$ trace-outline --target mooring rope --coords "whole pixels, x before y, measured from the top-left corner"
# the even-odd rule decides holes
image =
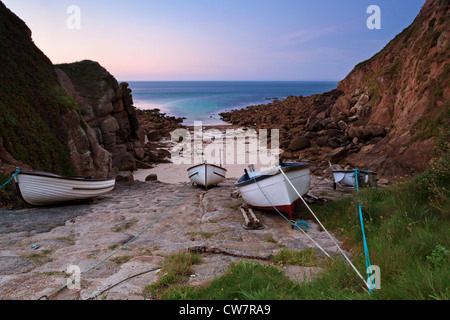
[[[370,282],[370,277],[369,270],[371,270],[372,265],[370,261],[369,252],[365,234],[362,209],[361,203],[358,198],[358,205],[360,220],[362,232],[364,249],[365,257],[366,269],[368,273],[368,277],[367,284],[368,282],[369,291],[372,295],[372,288],[373,286],[375,290],[374,284]],[[357,194],[359,193],[358,178],[360,171],[357,169],[355,169],[355,182],[356,184]]]
[[[113,256],[129,245],[137,239],[154,225],[166,215],[184,196],[192,186],[193,186],[198,175],[198,173],[192,180],[189,186],[173,204],[160,216],[139,234],[131,240],[117,250],[101,261],[94,266],[90,268],[85,272],[75,279],[68,283],[49,295],[41,297],[39,300],[46,298],[48,301],[51,296],[56,294],[64,289],[70,285],[68,284],[75,282],[79,280],[88,273],[96,268],[100,265],[108,260]]]
[[[330,255],[311,237],[301,228],[297,228],[298,226],[284,216],[273,204],[269,199],[260,186],[257,181],[255,177],[253,179],[261,192],[273,208],[289,223],[293,226],[300,230],[302,232],[328,257],[330,258]]]
[[[353,264],[342,249],[340,247],[336,241],[331,235],[328,231],[323,225],[306,202],[302,196],[297,190],[290,180],[284,172],[280,166],[279,170],[285,178],[286,180],[297,194],[311,213],[322,228],[330,238],[335,244],[338,249],[347,261],[358,275],[364,282],[365,284],[369,289],[370,291],[370,286],[366,281],[361,274]]]
[[[20,172],[19,168],[18,170],[17,168],[16,170],[12,177],[6,182],[2,185],[0,186],[0,190],[7,186]],[[0,197],[0,201],[1,203],[1,199]]]
[[[2,189],[8,185],[21,171],[18,169],[16,169],[15,173],[13,175],[7,182],[0,186],[0,189]]]

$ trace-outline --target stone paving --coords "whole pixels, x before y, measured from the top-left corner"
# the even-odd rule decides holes
[[[207,192],[195,186],[190,188],[176,205],[160,218],[190,185],[186,183],[168,184],[158,182],[148,183],[139,182],[133,186],[117,186],[113,192],[87,203],[45,208],[32,208],[13,211],[0,209],[0,299],[11,300],[33,300],[50,295],[67,284],[68,266],[78,266],[83,274],[139,235],[140,236],[113,256],[90,271],[81,278],[81,290],[62,289],[50,299],[89,299],[97,292],[104,292],[98,299],[104,298],[118,300],[144,300],[144,287],[157,281],[160,266],[166,262],[166,257],[196,247],[217,248],[221,254],[205,253],[201,255],[203,263],[194,266],[194,272],[189,281],[192,285],[202,285],[223,274],[230,264],[246,259],[267,258],[285,248],[299,250],[316,247],[303,233],[293,229],[289,223],[276,213],[254,211],[264,228],[260,230],[245,230],[243,216],[239,208],[244,201],[231,195],[235,192],[234,181],[230,179]],[[332,199],[347,194],[346,190],[333,190],[330,181],[320,177],[313,177],[311,194],[319,197]],[[337,253],[337,248],[325,233],[318,230],[318,225],[312,221],[306,221],[311,228],[307,233],[329,253]],[[317,269],[290,265],[282,270],[295,281],[302,281],[313,276]],[[295,218],[301,220],[306,207],[298,208]],[[32,249],[32,245],[37,245],[38,249]]]

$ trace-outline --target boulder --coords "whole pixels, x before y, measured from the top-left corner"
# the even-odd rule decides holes
[[[293,153],[288,151],[285,151],[281,153],[280,157],[284,160],[292,160],[293,158]]]
[[[290,143],[288,147],[289,150],[294,152],[297,151],[302,150],[311,146],[310,140],[304,137],[295,137]]]
[[[96,115],[99,117],[103,117],[108,115],[113,112],[114,108],[112,102],[110,101],[106,101],[96,106],[95,111]]]
[[[327,131],[329,129],[340,129],[336,122],[335,123],[332,119],[327,125],[326,127]]]
[[[366,105],[360,105],[357,109],[357,114],[359,117],[360,118],[367,118],[371,115],[372,111],[372,107],[368,104],[364,104]]]
[[[155,174],[151,174],[147,176],[145,180],[146,182],[157,181],[158,179],[157,175]]]
[[[326,118],[327,116],[327,115],[326,111],[323,111],[319,113],[315,116],[319,119],[323,119],[322,120]]]
[[[374,137],[382,137],[386,135],[386,130],[382,127],[378,125],[369,125],[363,128],[367,136]]]
[[[322,119],[320,119],[314,116],[313,116],[308,119],[306,126],[309,131],[318,131],[322,129],[323,127],[321,123],[322,121]]]
[[[290,143],[290,141],[289,140],[285,140],[281,142],[280,143],[280,148],[285,149],[287,149],[289,147]]]
[[[361,106],[367,104],[369,102],[370,98],[368,94],[362,94],[359,99],[357,103],[357,106]]]
[[[346,131],[348,129],[348,125],[342,120],[340,120],[337,125],[338,125],[338,126],[341,130]]]
[[[158,162],[160,158],[159,156],[159,152],[156,150],[152,150],[148,151],[148,156],[150,161],[154,162]]]
[[[363,134],[360,128],[358,127],[352,126],[348,129],[347,133],[348,137],[352,139],[356,139],[354,138],[361,139],[363,136]]]
[[[339,147],[339,143],[337,141],[335,137],[330,137],[325,135],[318,138],[317,137],[316,143],[321,147],[328,147],[334,149]]]
[[[325,159],[333,163],[339,162],[341,160],[346,156],[347,152],[347,151],[346,147],[339,147],[331,152],[325,156]]]
[[[359,116],[357,114],[348,118],[349,122],[354,122],[358,120],[359,120]]]
[[[344,131],[337,129],[331,129],[327,130],[325,135],[329,137],[336,137],[344,135]]]
[[[394,99],[392,94],[386,94],[383,98],[380,103],[375,106],[371,115],[369,124],[379,125],[385,127],[389,127],[393,119],[394,113]]]
[[[116,118],[109,115],[104,119],[98,122],[102,133],[104,134],[108,134],[109,133],[114,132],[120,129],[119,123],[118,123]]]
[[[137,169],[135,158],[131,154],[126,151],[126,146],[122,145],[119,145],[114,148],[112,152],[113,159],[112,164],[112,166],[118,168],[120,172],[121,171],[133,171]]]
[[[135,148],[134,151],[135,155],[137,159],[142,160],[145,158],[145,153],[144,148]]]
[[[132,172],[128,171],[120,171],[117,175],[116,179],[116,183],[120,185],[126,185],[131,186],[135,185],[135,181]]]
[[[344,114],[348,115],[349,113],[350,108],[351,104],[351,100],[347,96],[343,95],[337,100],[334,106],[334,108],[335,108]]]
[[[153,130],[147,133],[147,137],[149,141],[159,141],[161,138],[161,136],[158,130]]]

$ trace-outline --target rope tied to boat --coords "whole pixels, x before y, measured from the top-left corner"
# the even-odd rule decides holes
[[[329,237],[334,243],[338,249],[347,261],[358,275],[364,282],[366,286],[370,289],[371,287],[369,283],[365,280],[361,274],[353,264],[351,261],[336,241],[331,235],[328,231],[323,225],[315,214],[310,207],[306,202],[302,196],[297,190],[290,180],[284,172],[282,168],[283,167],[279,167],[279,170],[286,180],[297,194],[313,216],[319,224]],[[326,255],[330,257],[328,254]]]
[[[70,285],[70,283],[73,283],[79,280],[88,273],[90,272],[119,252],[139,238],[143,234],[147,231],[167,214],[171,209],[177,205],[179,201],[183,198],[190,188],[193,186],[198,175],[198,172],[192,180],[190,184],[184,191],[169,208],[165,210],[163,214],[161,215],[155,220],[146,228],[140,233],[128,242],[101,261],[83,273],[77,278],[68,283],[49,295],[48,296],[44,296],[37,300],[42,300],[44,297],[47,301],[52,296],[58,293]]]
[[[2,189],[8,185],[21,171],[18,169],[16,169],[15,173],[13,175],[7,182],[0,186],[0,189]]]
[[[364,249],[366,267],[368,280],[367,280],[369,291],[372,295],[373,294],[371,288],[376,289],[375,284],[370,281],[370,276],[371,276],[370,272],[372,269],[372,265],[370,261],[368,245],[367,244],[363,219],[362,207],[361,203],[358,198],[358,205],[360,220],[362,232]],[[358,194],[359,192],[358,178],[360,171],[361,170],[355,169],[355,176],[356,188]]]
[[[309,238],[308,239],[314,243],[329,259],[330,257],[330,255],[310,236],[307,233],[303,228],[298,228],[297,224],[292,221],[288,219],[277,209],[264,192],[257,181],[255,177],[253,179],[261,192],[266,199],[278,214],[282,217],[290,224],[295,228],[300,231],[305,235]]]
[[[2,185],[0,186],[0,190],[7,186],[21,171],[18,169],[17,168],[15,172],[9,180]],[[0,197],[0,201],[1,203],[1,199]]]
[[[308,229],[306,230],[310,229],[310,227],[306,221],[299,221],[295,223],[295,226],[297,230],[300,229]]]

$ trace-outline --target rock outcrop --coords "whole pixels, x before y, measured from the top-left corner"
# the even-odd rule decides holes
[[[116,177],[119,172],[125,173],[136,170],[139,166],[148,167],[155,162],[167,161],[167,153],[158,148],[158,139],[167,135],[167,131],[180,125],[182,119],[167,117],[156,110],[140,113],[144,126],[140,126],[137,111],[133,105],[133,98],[128,83],[119,84],[115,78],[97,62],[87,60],[68,64],[54,65],[36,46],[32,40],[32,33],[25,23],[0,2],[0,44],[1,48],[0,63],[0,150],[0,175],[8,176],[17,168],[47,171],[68,176],[72,175],[91,176],[97,178]]]
[[[167,141],[170,141],[172,132],[177,129],[182,127],[183,118],[179,118],[171,116],[167,116],[158,109],[152,109],[150,110],[137,110],[137,117],[141,126],[141,128],[145,136],[144,153],[144,158],[138,163],[138,167],[144,168],[151,168],[153,163],[165,163],[170,162],[171,155],[167,148]]]
[[[71,149],[68,143],[71,139],[70,134],[77,130],[76,121],[71,121],[74,127],[66,127],[67,119],[72,118],[79,120],[76,110],[77,106],[58,84],[57,77],[52,63],[34,44],[31,37],[32,33],[25,23],[0,2],[0,115],[0,174],[10,175],[11,171],[18,167],[26,169],[44,170],[67,175],[76,175],[77,171],[72,162]]]
[[[450,19],[449,2],[442,0],[428,0],[413,23],[388,44],[383,50],[370,59],[361,63],[337,86],[344,93],[346,99],[358,99],[358,103],[349,111],[351,115],[357,115],[359,119],[351,125],[352,131],[358,139],[370,135],[374,137],[383,137],[378,147],[362,153],[357,153],[346,159],[349,163],[367,166],[378,162],[384,157],[383,165],[394,173],[406,171],[424,171],[433,155],[434,142],[440,134],[440,128],[448,128],[450,113],[450,97],[449,76],[450,66],[449,25]]]
[[[105,150],[111,154],[110,164],[107,156],[97,148],[97,152],[94,156],[94,163],[104,168],[111,167],[114,172],[125,171],[132,171],[137,169],[136,160],[144,159],[144,136],[140,128],[132,98],[131,91],[126,83],[119,84],[113,76],[96,62],[86,60],[80,62],[57,65],[57,72],[59,76],[59,82],[70,96],[76,101],[86,127],[89,132],[86,136],[91,137],[94,145],[98,144]],[[83,168],[87,167],[87,163],[80,163]]]

